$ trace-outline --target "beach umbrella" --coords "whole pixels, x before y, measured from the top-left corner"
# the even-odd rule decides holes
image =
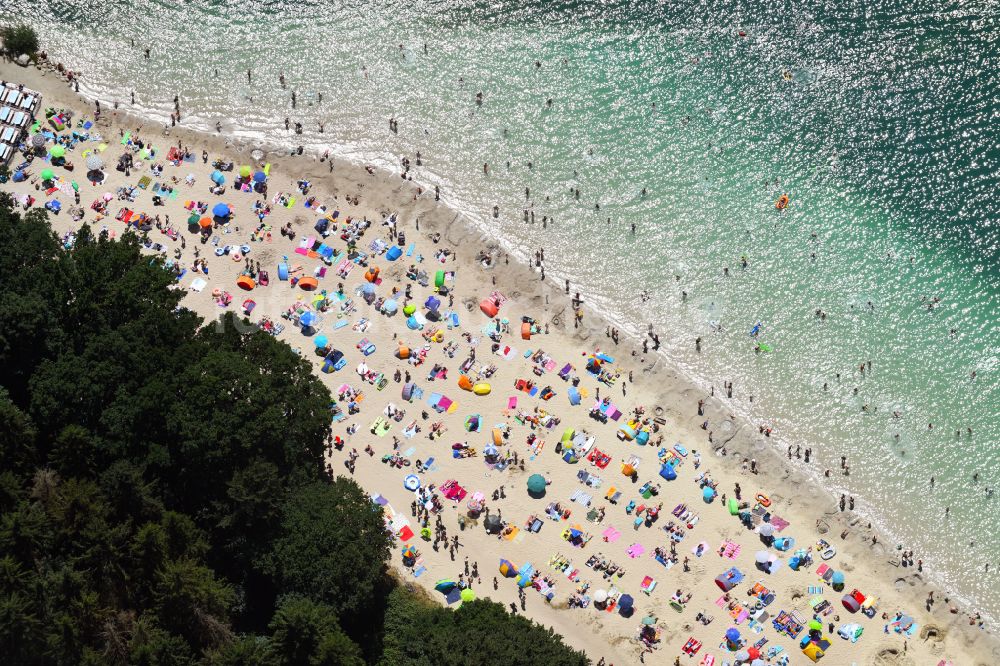
[[[224,184],[225,180],[225,176],[218,170],[214,170],[209,178],[218,185]]]
[[[765,564],[769,561],[771,556],[769,552],[761,550],[757,552],[755,556],[757,564]]]
[[[705,486],[703,489],[703,498],[705,502],[711,502],[714,498],[716,494],[715,490],[709,486]]]
[[[150,156],[150,152],[147,148],[143,148],[139,153],[140,158],[142,159],[146,159]]]
[[[12,177],[14,182],[21,182],[25,180],[25,173],[21,170],[17,170],[19,171],[15,171]]]
[[[383,304],[383,311],[388,314],[395,313],[398,309],[398,302],[392,299],[387,299]]]
[[[90,171],[100,170],[104,168],[104,164],[102,159],[96,155],[91,155],[86,158],[85,165],[86,163],[86,168]]]
[[[60,158],[64,157],[65,153],[65,148],[61,145],[57,145],[52,146],[50,150],[50,155],[54,158]]]
[[[499,572],[505,577],[512,577],[516,576],[516,567],[508,560],[504,559],[500,559],[499,566]],[[490,517],[488,515],[487,519]]]
[[[656,622],[656,618],[652,616],[646,616],[641,620],[641,624],[647,626],[653,626]]]
[[[251,167],[244,165],[239,168],[239,174],[242,178],[246,178],[250,176],[252,172]]]
[[[494,534],[499,533],[502,528],[502,519],[497,515],[487,515],[484,521],[484,526],[488,534]]]
[[[752,660],[756,660],[760,658],[761,654],[759,648],[752,646],[747,650],[748,654],[748,658]]]
[[[198,224],[200,217],[198,213],[193,212],[187,219],[187,223],[190,225],[194,225]]]
[[[45,146],[46,142],[46,138],[43,134],[39,133],[35,134],[31,137],[31,146],[34,148],[39,149]]]
[[[484,447],[483,452],[484,456],[489,457],[498,456],[499,451],[495,445],[491,444],[488,444]]]
[[[311,312],[306,312],[300,316],[300,323],[303,328],[308,328],[312,326],[316,321],[316,317],[315,313]]]
[[[375,295],[375,286],[371,283],[364,283],[361,289],[362,293],[366,295]]]
[[[253,181],[256,183],[261,183],[265,182],[267,178],[266,174],[262,171],[258,171],[253,174]]]
[[[444,579],[438,581],[435,585],[435,590],[446,594],[456,587],[457,583],[453,580],[449,579]]]
[[[404,315],[409,316],[415,313],[416,307],[412,303],[410,304],[404,305],[403,310]]]
[[[228,205],[224,203],[217,203],[212,210],[214,216],[219,217],[228,217],[231,213]]]
[[[45,169],[41,171],[40,176],[43,181],[50,180],[54,179],[54,172],[50,169]]]
[[[759,534],[764,537],[771,537],[774,532],[774,527],[769,523],[763,523],[759,529]]]
[[[812,619],[808,624],[808,629],[816,631],[822,631],[822,623],[816,619]]]
[[[631,595],[625,594],[619,598],[618,602],[618,606],[621,613],[627,613],[633,609],[634,605],[634,599]]]
[[[109,202],[113,200],[114,199],[114,195],[113,194],[109,192],[105,192],[101,197],[105,200],[103,201]]]
[[[743,662],[749,660],[749,653],[745,650],[740,650],[735,653],[734,658],[739,662]]]
[[[762,659],[758,658],[756,658],[752,661],[750,666],[768,666],[766,662]]]
[[[734,627],[732,627],[726,630],[725,635],[726,640],[733,643],[738,642],[740,638],[740,634],[739,630]]]
[[[539,494],[544,493],[546,486],[545,478],[539,474],[532,474],[527,481],[527,489],[530,494]]]
[[[844,573],[840,571],[833,572],[831,579],[831,583],[835,585],[843,585],[845,581]]]
[[[323,335],[319,335],[314,339],[314,343],[317,348],[322,348],[327,346],[328,342],[327,337]]]
[[[211,219],[207,217],[203,217],[199,219],[199,224],[201,228],[206,229],[211,227],[213,223]]]
[[[597,603],[603,603],[607,601],[608,597],[608,591],[601,589],[594,591],[593,599]]]
[[[460,596],[462,602],[470,602],[475,600],[476,596],[473,590],[468,588],[466,588],[461,591]]]

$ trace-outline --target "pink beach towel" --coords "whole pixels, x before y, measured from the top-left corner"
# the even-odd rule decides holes
[[[513,396],[508,399],[507,406],[508,409],[512,409],[516,408],[517,404],[517,396]]]

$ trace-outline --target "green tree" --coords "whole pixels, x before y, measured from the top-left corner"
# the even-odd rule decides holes
[[[20,24],[22,25],[10,26],[0,29],[0,35],[3,39],[5,48],[12,55],[17,56],[22,54],[33,55],[38,51],[39,45],[39,41],[35,31],[30,25]]]
[[[279,664],[290,666],[302,665],[319,666],[364,666],[360,649],[341,631],[332,608],[324,604],[315,602],[303,597],[294,596],[285,599],[276,612],[271,624],[272,633],[271,649]]]
[[[385,530],[381,510],[352,479],[339,477],[331,483],[316,482],[305,485],[290,496],[284,507],[281,533],[275,541],[270,561],[270,569],[282,589],[327,604],[342,618],[368,606],[382,584],[385,566],[389,556],[390,539]]]

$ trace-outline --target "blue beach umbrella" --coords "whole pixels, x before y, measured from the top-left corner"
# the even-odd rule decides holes
[[[214,216],[219,217],[226,217],[230,216],[231,212],[228,205],[220,202],[214,206],[212,211]]]
[[[265,182],[267,178],[266,174],[262,171],[258,171],[253,174],[253,181],[256,183],[261,183]]]
[[[322,348],[327,346],[328,342],[327,337],[323,335],[319,335],[314,339],[314,343],[317,348]]]
[[[384,301],[382,308],[388,314],[395,313],[398,309],[398,302],[392,299]]]
[[[316,320],[316,315],[311,312],[307,312],[302,314],[300,318],[300,322],[303,328],[307,328],[312,326]]]
[[[716,494],[715,490],[709,486],[705,486],[703,489],[703,498],[705,502],[711,502],[714,498]]]

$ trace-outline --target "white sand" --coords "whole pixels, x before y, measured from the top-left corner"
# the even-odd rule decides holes
[[[733,565],[747,576],[732,592],[734,602],[746,601],[748,588],[759,580],[777,595],[767,612],[796,611],[808,621],[810,597],[821,596],[834,606],[824,623],[859,623],[866,631],[855,645],[832,634],[825,664],[937,664],[943,657],[961,665],[1000,663],[994,636],[969,625],[967,609],[951,614],[940,590],[932,613],[923,609],[929,588],[915,569],[889,565],[894,548],[872,547],[864,516],[838,511],[833,498],[789,469],[753,426],[731,418],[724,400],[705,396],[632,340],[616,345],[603,334],[606,324],[587,314],[584,328],[573,329],[569,297],[525,267],[505,264],[497,251],[494,269],[484,269],[474,257],[489,245],[448,210],[396,174],[370,174],[360,167],[338,162],[332,176],[316,159],[282,157],[272,150],[268,200],[280,191],[294,192],[297,178],[310,178],[315,196],[343,219],[368,217],[374,224],[358,245],[363,250],[388,231],[380,223],[386,213],[396,212],[408,246],[413,241],[432,282],[435,270],[456,271],[454,307],[462,327],[443,331],[443,343],[424,343],[420,332],[406,329],[403,313],[386,319],[356,295],[365,268],[356,268],[343,283],[358,310],[340,320],[331,310],[319,331],[349,358],[343,371],[320,375],[334,392],[343,382],[365,391],[360,413],[333,425],[333,433],[345,437],[349,424],[360,426],[343,450],[329,456],[335,473],[347,473],[343,462],[352,447],[361,452],[354,477],[369,491],[380,494],[418,532],[402,479],[416,468],[396,469],[380,462],[398,436],[411,461],[435,457],[436,467],[420,476],[424,485],[456,479],[470,492],[483,491],[491,508],[522,531],[511,542],[486,534],[481,524],[459,532],[457,521],[467,506],[442,499],[448,536],[459,534],[461,546],[455,563],[416,536],[409,541],[419,550],[426,572],[416,579],[403,567],[397,546],[391,559],[401,578],[431,590],[438,579],[459,577],[465,558],[478,563],[482,582],[473,586],[478,595],[506,604],[517,601],[515,584],[496,573],[499,557],[521,565],[527,561],[556,584],[551,606],[529,587],[526,614],[562,634],[570,644],[610,663],[638,663],[641,646],[635,639],[641,618],[657,616],[663,639],[648,663],[671,663],[690,636],[704,643],[700,653],[681,662],[696,665],[707,654],[733,659],[720,645],[733,620],[716,602],[722,595],[712,579]],[[307,294],[278,279],[277,263],[283,255],[310,275],[322,262],[292,253],[301,239],[314,236],[316,215],[303,207],[304,195],[292,209],[275,206],[267,221],[273,229],[272,242],[253,242],[250,256],[271,274],[271,284],[247,294],[234,284],[243,264],[215,256],[186,230],[185,199],[232,203],[236,211],[231,235],[216,232],[223,244],[243,245],[257,223],[250,206],[261,196],[228,190],[221,198],[207,193],[211,163],[203,165],[199,154],[206,147],[214,159],[225,151],[237,165],[251,164],[248,147],[230,145],[222,138],[149,127],[139,133],[165,156],[169,142],[183,141],[199,159],[175,167],[166,162],[162,180],[195,174],[195,186],[179,185],[179,196],[154,209],[149,190],[141,191],[131,209],[167,217],[188,243],[180,262],[190,269],[196,246],[211,266],[204,291],[187,295],[184,303],[210,321],[223,311],[212,298],[214,288],[231,292],[236,311],[247,296],[255,299],[254,321],[265,314],[287,326],[279,337],[321,366],[310,339],[279,314]],[[728,498],[738,482],[751,506],[758,491],[771,497],[771,511],[791,523],[778,536],[794,536],[798,547],[811,549],[816,562],[794,573],[787,565],[771,576],[754,569],[754,555],[765,546],[717,501],[707,505],[694,478],[708,472]],[[149,173],[149,161],[127,177],[112,168],[123,151],[108,108],[97,128],[111,144],[103,155],[108,181],[96,188],[86,183],[81,152],[97,144],[83,143],[67,155],[78,167],[71,175],[56,167],[57,174],[80,182],[85,221],[120,234],[126,230],[113,216],[125,202],[112,201],[109,216],[99,221],[88,205],[101,194]],[[526,439],[533,431],[513,420],[513,412],[539,409],[561,418],[560,426],[535,431],[546,443],[524,472],[489,470],[481,455],[491,427],[502,422],[511,428],[503,451],[529,457]],[[650,439],[670,448],[677,441],[703,456],[698,472],[689,454],[672,483],[658,477],[657,447],[621,442],[614,433],[637,405],[666,421]],[[814,573],[821,561],[813,546],[822,534],[839,552],[828,564],[846,574],[846,592],[856,588],[879,599],[874,619],[844,611],[840,597]],[[44,106],[73,107],[92,119],[92,107],[75,97],[55,74],[3,64],[0,73],[45,93]],[[490,341],[481,331],[488,321],[476,304],[495,288],[511,298],[499,315],[511,321],[512,333],[503,339],[518,350],[509,360],[490,353]],[[603,472],[584,461],[567,465],[554,450],[564,428],[586,429],[613,461]],[[583,581],[591,584],[588,594],[613,586],[635,598],[636,613],[629,619],[596,608],[565,609],[565,601]],[[690,558],[689,573],[679,563],[668,571],[651,557],[655,547],[669,547],[663,527],[674,520],[670,510],[684,502],[700,519],[676,547],[679,559]],[[477,360],[497,366],[490,395],[479,397],[458,388],[458,366],[470,351],[463,332],[478,338]],[[661,493],[645,504],[663,503],[662,515],[652,528],[634,528],[625,508],[647,479],[660,483]],[[454,412],[437,416],[424,400],[403,401],[392,375],[396,369],[409,370],[427,396],[436,391],[458,402]],[[414,304],[421,305],[432,291],[407,280],[403,272],[414,259],[404,256],[392,264],[380,256],[370,262],[382,268],[379,296],[413,283]],[[794,664],[808,663],[792,639],[778,635],[768,619],[758,635],[743,621],[738,627],[751,644],[767,637],[765,648],[782,645]],[[585,373],[586,355],[599,349],[616,358],[611,370],[622,373],[612,388]],[[359,378],[354,369],[363,358],[355,343],[367,337],[378,350],[364,361],[390,379],[382,392]],[[598,389],[625,413],[619,422],[599,423],[586,415]],[[389,402],[407,411],[385,437],[373,437],[367,429]],[[904,649],[904,638],[882,628],[898,611],[911,615],[920,627]],[[576,408],[567,401],[568,383],[555,376],[569,362],[589,396]],[[394,357],[395,335],[414,349],[430,344],[426,363],[416,368]],[[628,572],[608,582],[584,563],[598,551]],[[577,490],[588,490],[607,514],[600,525],[586,521],[587,508],[568,499]],[[519,377],[554,388],[556,395],[547,403],[513,388]],[[524,490],[528,475],[538,472],[552,479],[544,499],[531,499]],[[580,572],[577,584],[547,565],[555,553],[564,554]],[[543,349],[555,362],[540,378],[522,352]],[[526,341],[518,335],[521,315],[531,316],[550,331]],[[584,549],[571,546],[560,534],[575,524],[594,537]],[[35,161],[31,181],[3,189],[47,199],[34,188],[43,163]],[[635,485],[620,473],[620,461],[633,454],[642,457]],[[64,213],[50,219],[59,234],[77,227],[66,212],[73,199],[63,194]],[[551,521],[542,513],[551,500],[572,511],[568,520]],[[587,489],[575,478],[581,469],[601,474],[601,488]],[[475,457],[455,459],[450,454],[454,442],[466,442],[480,452]],[[699,424],[707,417],[726,456],[714,452]],[[726,538],[743,546],[736,559],[723,559],[716,552]],[[671,595],[678,589],[693,596],[682,613],[669,608]],[[466,433],[463,423],[472,412],[482,415],[485,432]],[[154,229],[149,236],[166,247],[169,258],[179,244]],[[437,362],[448,367],[448,379],[427,380],[428,370]],[[529,514],[540,515],[544,526],[537,535],[523,529]],[[458,261],[436,262],[433,254],[442,247],[458,251]],[[448,429],[441,439],[429,440],[430,423],[441,420]],[[402,436],[403,426],[415,419],[423,430],[411,439]],[[338,281],[332,266],[319,287],[334,292]],[[651,596],[640,592],[640,583],[647,574],[658,582]],[[293,244],[277,232],[291,221],[298,235]],[[604,543],[600,534],[612,526],[622,533],[615,543]],[[616,506],[603,499],[611,485],[624,493]],[[119,113],[115,119],[133,131],[142,122]],[[759,475],[742,470],[741,460],[756,458]],[[625,552],[635,542],[647,551],[633,560]],[[708,543],[708,552],[698,559],[691,552],[700,541]],[[366,332],[351,330],[362,316],[372,323]],[[507,498],[494,503],[489,496],[503,484]],[[699,611],[715,617],[707,627],[694,620]],[[631,370],[635,379],[624,398],[620,389]],[[698,398],[706,398],[705,417],[696,416]],[[934,626],[938,638],[926,640],[921,630]],[[179,284],[186,290],[195,276],[191,269]],[[330,239],[337,252],[345,249],[336,232]],[[449,342],[458,346],[453,359],[443,353]],[[517,410],[505,411],[510,397],[517,397]],[[822,595],[808,594],[807,586],[822,586]],[[357,207],[344,200],[347,194],[361,198]],[[371,458],[361,451],[370,443],[377,454]],[[438,245],[428,239],[433,231],[442,234]]]

